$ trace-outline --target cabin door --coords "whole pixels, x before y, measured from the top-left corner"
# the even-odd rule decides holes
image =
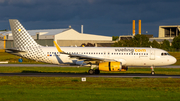
[[[150,60],[155,60],[155,50],[152,50],[151,48],[150,53]]]

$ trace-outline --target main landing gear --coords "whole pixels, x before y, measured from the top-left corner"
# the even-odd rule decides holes
[[[91,65],[91,69],[87,72],[91,75],[95,74],[99,74],[100,72],[100,71],[97,67],[97,69],[94,70],[94,68],[96,68],[96,65]]]
[[[154,75],[155,75],[154,68],[154,66],[151,66],[151,74]]]
[[[100,70],[99,69],[95,69],[94,71],[94,69],[90,69],[88,72],[90,75],[97,74],[101,73],[100,72]]]

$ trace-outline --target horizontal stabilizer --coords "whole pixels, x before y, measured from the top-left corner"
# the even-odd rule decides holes
[[[27,51],[23,51],[15,49],[5,49],[5,52],[17,55],[21,55],[29,53]]]

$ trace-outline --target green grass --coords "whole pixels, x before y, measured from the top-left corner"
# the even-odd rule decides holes
[[[75,101],[93,101],[104,101],[131,100],[150,101],[154,100],[159,101],[180,100],[180,79],[164,78],[165,79],[155,78],[85,78],[88,80],[85,82],[80,82],[81,78],[77,77],[71,78],[73,77],[0,77],[0,101],[33,101],[31,100],[40,101],[38,100],[45,101],[53,100],[70,101],[68,100]]]
[[[0,73],[71,73],[73,74],[78,73],[82,73],[87,74],[89,69],[91,68],[87,67],[78,67],[80,68],[74,67],[0,67]],[[151,69],[149,68],[129,68],[128,71],[118,72],[108,72],[102,71],[99,73],[103,74],[107,74],[109,75],[125,73],[128,74],[149,74],[151,73]],[[180,68],[155,68],[155,72],[156,74],[173,75],[180,75]]]
[[[142,78],[138,77],[130,78],[108,78],[96,77],[98,78],[88,77],[86,78],[87,82],[81,82],[81,77],[28,77],[10,76],[12,77],[4,76],[0,76],[0,101],[47,101],[53,100],[54,101],[78,101],[110,101],[126,100],[151,101],[166,101],[173,100],[180,101],[180,79],[172,78]],[[73,67],[0,67],[0,73],[47,73],[82,73],[86,74],[89,69],[90,68],[84,67],[77,68]],[[115,73],[126,73],[131,74],[135,73],[139,74],[141,73],[146,74],[150,74],[151,70],[150,68],[129,68],[129,70],[125,72],[100,72],[103,74],[111,75]],[[156,74],[173,75],[180,75],[180,68],[155,68]],[[19,57],[6,53],[0,53],[0,61],[4,61],[8,60],[12,63],[18,63]],[[176,57],[178,61],[175,65],[180,65],[180,57],[179,52],[174,52],[170,54]],[[23,59],[25,63],[40,63],[34,61],[28,60]]]

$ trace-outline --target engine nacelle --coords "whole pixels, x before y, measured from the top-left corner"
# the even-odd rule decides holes
[[[101,62],[103,63],[99,63],[99,70],[104,71],[127,71],[128,67],[124,66],[123,67],[121,62]]]

